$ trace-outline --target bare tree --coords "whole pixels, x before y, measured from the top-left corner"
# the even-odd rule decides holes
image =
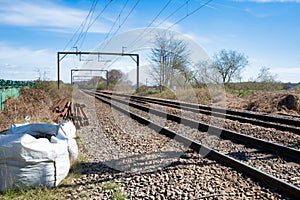
[[[276,82],[277,76],[277,74],[272,74],[269,70],[271,69],[266,67],[261,67],[257,79],[255,80],[261,84],[258,84],[259,88],[257,89],[260,89],[270,91],[280,90],[282,86],[281,85],[277,80]]]
[[[48,77],[49,71],[44,70],[43,73],[40,68],[35,68],[35,72],[37,77],[35,78],[39,81],[48,81],[49,79]]]
[[[277,75],[275,74],[271,74],[270,70],[269,72],[270,68],[265,67],[261,67],[257,79],[258,82],[274,82],[276,81]]]
[[[195,64],[194,81],[196,86],[202,86],[210,83],[214,84],[218,84],[221,82],[219,73],[218,72],[214,67],[213,69],[213,62],[210,60],[202,60],[204,61],[199,61],[199,62]]]
[[[186,45],[184,41],[175,39],[173,35],[167,32],[161,35],[157,35],[154,43],[155,47],[151,50],[151,54],[150,58],[153,63],[153,71],[152,75],[154,80],[157,84],[161,86],[161,91],[163,86],[166,87],[172,87],[175,78],[178,74],[185,76],[186,80],[190,79],[191,74],[188,69],[188,63],[189,63],[188,59],[189,53],[187,49]]]
[[[38,68],[36,68],[35,71],[37,77],[36,78],[37,81],[41,81],[42,79],[42,73],[40,69]]]
[[[222,78],[223,83],[227,84],[227,83],[231,82],[234,78],[239,78],[240,76],[241,70],[245,68],[248,64],[248,62],[247,57],[243,54],[233,50],[228,50],[228,51],[223,49],[219,52],[215,54],[214,53],[212,67],[217,70]]]

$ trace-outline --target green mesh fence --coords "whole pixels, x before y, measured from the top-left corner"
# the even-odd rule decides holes
[[[0,92],[0,103],[1,105],[0,106],[2,111],[4,108],[4,103],[7,98],[7,97],[12,96],[15,98],[18,98],[19,97],[21,88],[9,88],[5,89],[1,89]]]
[[[15,98],[18,98],[20,94],[20,91],[23,86],[27,86],[30,87],[35,85],[35,83],[31,81],[20,81],[6,80],[0,79],[0,110],[3,110],[4,108],[4,102],[6,101],[7,97],[12,96]]]

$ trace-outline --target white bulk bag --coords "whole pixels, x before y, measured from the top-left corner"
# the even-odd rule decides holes
[[[76,161],[78,154],[78,148],[76,140],[76,128],[72,122],[68,121],[63,121],[63,122],[59,124],[59,127],[58,132],[56,137],[59,139],[66,139],[68,142],[68,150],[70,158],[70,162],[73,163]]]
[[[0,133],[0,191],[4,191],[8,189],[16,189],[41,186],[53,187],[58,185],[68,174],[70,167],[69,157],[75,160],[78,154],[77,144],[75,140],[75,132],[71,124],[74,126],[71,122],[64,122],[58,125],[42,124],[32,124],[20,125],[12,128],[4,132]],[[63,132],[66,135],[62,135]]]

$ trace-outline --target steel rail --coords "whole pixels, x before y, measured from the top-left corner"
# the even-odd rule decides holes
[[[204,123],[197,121],[181,117],[171,114],[163,112],[159,110],[143,106],[132,102],[128,102],[114,97],[102,94],[96,93],[96,94],[123,104],[124,105],[128,105],[143,111],[151,113],[161,117],[165,117],[169,120],[175,121],[176,122],[190,127],[209,134],[218,136],[223,139],[228,139],[232,141],[236,141],[239,143],[251,145],[264,150],[268,152],[286,157],[291,159],[298,163],[300,162],[300,151],[296,149],[285,146],[275,143],[264,140],[250,136],[226,129],[221,128]],[[93,92],[87,92],[91,94]]]
[[[144,101],[139,98],[133,98],[134,101],[141,102],[147,102],[165,106],[173,108],[181,109],[187,111],[189,111],[195,113],[199,113],[207,115],[212,115],[210,116],[221,118],[238,121],[242,123],[249,123],[253,125],[261,126],[262,127],[273,128],[277,130],[291,132],[295,134],[300,135],[300,128],[290,126],[286,125],[280,124],[271,123],[266,121],[257,120],[253,118],[247,118],[239,116],[226,113],[216,112],[199,109],[197,109],[189,107],[175,105],[171,103],[159,102],[158,102],[154,100],[148,100]],[[299,123],[300,125],[300,120]]]
[[[217,108],[208,106],[183,102],[173,101],[161,99],[156,99],[147,97],[143,97],[130,95],[114,93],[102,91],[100,92],[112,95],[125,97],[129,98],[133,100],[141,100],[147,102],[166,106],[170,107],[184,110],[196,113],[200,113],[226,119],[235,120],[244,123],[251,123],[251,124],[269,128],[272,128],[283,131],[288,131],[300,135],[300,130],[299,126],[300,122],[299,120],[289,119],[285,118],[253,113],[249,112],[244,112],[228,109]]]
[[[179,142],[195,151],[196,153],[206,152],[205,157],[216,161],[222,164],[226,164],[231,167],[247,175],[256,181],[265,183],[269,186],[275,188],[279,190],[286,195],[288,195],[294,198],[298,198],[300,195],[300,188],[292,184],[286,182],[269,174],[262,171],[228,156],[221,153],[217,151],[205,146],[198,142],[190,139],[182,135],[156,124],[151,121],[144,118],[138,115],[128,111],[116,105],[111,103],[111,101],[106,100],[94,93],[86,92],[89,94],[95,95],[95,98],[109,105],[115,109],[137,121],[142,124],[146,125],[160,134],[164,135]]]

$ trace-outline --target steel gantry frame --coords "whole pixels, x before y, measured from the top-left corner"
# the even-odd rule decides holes
[[[73,72],[80,71],[92,71],[90,72],[95,71],[102,71],[100,72],[105,71],[106,73],[106,90],[108,90],[108,70],[104,70],[94,69],[71,69],[71,84],[73,84]]]
[[[99,55],[97,56],[104,55],[108,55],[123,56],[127,56],[131,57],[133,61],[135,61],[137,68],[137,84],[136,82],[137,92],[139,88],[139,54],[123,53],[119,53],[101,52],[90,52],[86,51],[82,52],[81,51],[77,52],[77,51],[75,52],[57,52],[57,83],[58,91],[60,88],[60,62],[68,55]],[[60,55],[63,55],[61,58]],[[136,59],[133,58],[135,57]]]

